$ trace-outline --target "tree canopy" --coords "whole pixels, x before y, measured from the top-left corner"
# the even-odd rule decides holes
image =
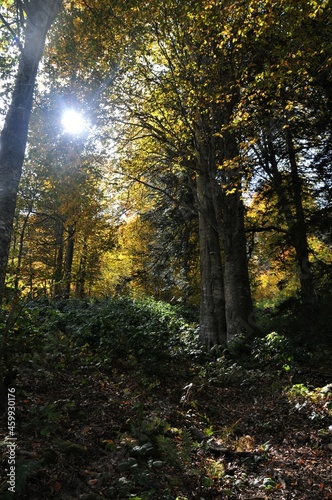
[[[332,403],[331,363],[332,343],[332,148],[332,0],[19,0],[2,0],[0,7],[0,395],[0,498],[32,498],[169,500],[270,498],[331,499]]]

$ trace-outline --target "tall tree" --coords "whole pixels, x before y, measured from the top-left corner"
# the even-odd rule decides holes
[[[38,66],[44,51],[46,36],[62,5],[62,0],[20,0],[12,4],[11,9],[18,11],[16,18],[20,21],[15,34],[20,48],[19,63],[11,103],[8,110],[0,139],[0,306],[4,295],[5,280],[15,209],[17,193],[25,154],[29,122],[33,101],[33,96]],[[12,26],[7,26],[12,30]]]
[[[238,99],[237,84],[238,75],[233,70],[240,58],[229,44],[220,40],[219,24],[227,18],[239,22],[232,12],[232,4],[227,3],[221,7],[220,2],[210,2],[198,9],[198,4],[180,7],[175,1],[159,2],[153,22],[148,24],[145,34],[145,46],[140,45],[136,53],[131,54],[129,79],[123,79],[112,93],[115,104],[119,106],[118,116],[136,126],[136,137],[149,135],[168,156],[171,162],[190,177],[199,221],[200,256],[201,266],[201,313],[200,330],[202,343],[209,347],[218,343],[226,343],[241,334],[250,335],[253,331],[250,324],[252,307],[247,266],[242,189],[243,171],[237,146],[238,136],[229,130],[233,110]],[[225,302],[228,313],[225,319]]]
[[[325,42],[331,35],[331,3],[327,1],[299,2],[284,2],[283,5],[266,1],[257,6],[257,27],[256,35],[260,42],[255,53],[251,48],[251,72],[241,90],[241,100],[236,119],[242,121],[243,135],[250,144],[250,148],[255,154],[254,164],[258,165],[259,176],[269,179],[278,199],[278,208],[287,224],[289,241],[294,248],[303,309],[310,319],[310,312],[316,299],[314,275],[311,262],[312,258],[308,237],[312,218],[310,211],[303,206],[306,188],[310,185],[313,193],[317,183],[319,162],[313,162],[313,151],[318,151],[326,148],[329,126],[326,117],[330,115],[329,80],[331,61],[331,45]]]

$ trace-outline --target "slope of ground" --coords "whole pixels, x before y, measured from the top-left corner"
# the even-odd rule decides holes
[[[185,499],[225,498],[244,499],[264,498],[297,499],[332,499],[331,432],[332,419],[328,407],[329,385],[312,401],[300,395],[290,397],[284,391],[280,380],[274,381],[264,373],[234,374],[220,383],[208,380],[201,374],[188,372],[188,380],[178,379],[175,372],[163,380],[143,377],[133,370],[122,373],[115,369],[108,373],[89,367],[69,367],[53,360],[44,368],[23,367],[16,383],[16,498],[37,499],[59,498],[68,499],[126,498]],[[7,422],[4,418],[1,431],[3,472],[1,490],[3,499],[8,486],[6,472],[8,459]]]
[[[48,346],[35,344],[30,347],[28,335],[20,347],[28,352],[17,356],[17,369],[8,383],[8,402],[0,422],[1,468],[0,499],[37,500],[59,498],[67,500],[130,499],[182,500],[219,499],[249,500],[258,499],[332,499],[332,374],[328,365],[315,369],[299,363],[277,369],[272,362],[261,366],[231,362],[223,356],[208,360],[169,358],[147,364],[139,362],[132,357],[115,360],[105,365],[85,346],[76,347],[70,339],[56,333]],[[14,476],[15,493],[9,492],[11,472]]]

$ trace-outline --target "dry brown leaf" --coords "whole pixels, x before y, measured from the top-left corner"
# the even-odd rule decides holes
[[[94,486],[98,483],[98,479],[92,479],[88,481],[89,486]]]
[[[55,492],[61,491],[60,490],[62,487],[61,483],[58,481],[57,481],[53,484],[52,489]]]

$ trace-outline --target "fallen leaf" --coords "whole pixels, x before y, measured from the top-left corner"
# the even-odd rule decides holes
[[[60,491],[60,490],[62,487],[61,483],[58,481],[57,481],[53,484],[52,488],[54,492],[56,492]]]
[[[94,486],[98,483],[98,479],[92,479],[88,481],[89,486]]]

